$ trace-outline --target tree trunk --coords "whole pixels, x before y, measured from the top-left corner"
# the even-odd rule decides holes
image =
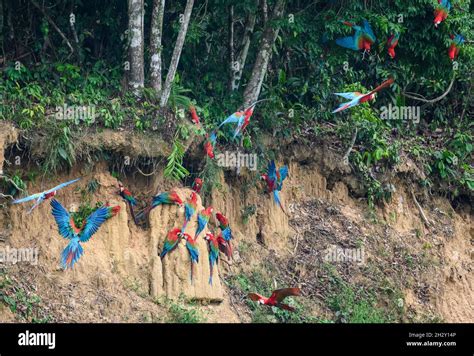
[[[244,92],[244,103],[243,105],[245,108],[257,100],[258,100],[263,82],[265,76],[268,68],[268,64],[271,56],[272,47],[278,35],[279,28],[272,24],[272,22],[278,19],[283,15],[285,3],[285,0],[277,0],[272,12],[272,15],[264,30],[260,45],[260,49],[257,55],[253,68],[252,74]]]
[[[186,8],[185,9],[184,14],[180,17],[181,25],[175,45],[172,56],[169,69],[167,75],[160,101],[160,106],[166,106],[168,101],[171,89],[174,79],[179,61],[186,35],[194,2],[194,0],[187,0]]]
[[[161,54],[162,50],[162,37],[163,21],[165,5],[165,0],[154,0],[152,16],[151,30],[150,47],[151,58],[150,65],[150,74],[151,86],[156,92],[159,98],[162,88],[162,58]]]
[[[143,24],[144,14],[144,0],[129,0],[128,6],[129,18],[129,62],[130,66],[129,77],[129,89],[137,96],[141,96],[141,90],[144,86],[144,49],[143,34],[144,28]]]
[[[234,77],[234,73],[239,69],[235,67],[235,58],[234,35],[234,6],[230,4],[229,9],[229,19],[228,17],[229,25],[228,42],[229,64],[229,89],[233,91],[234,84],[233,83]]]

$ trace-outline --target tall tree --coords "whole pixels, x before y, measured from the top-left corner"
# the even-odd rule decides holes
[[[141,90],[144,86],[144,0],[128,0],[129,29],[129,60],[130,64],[129,79],[128,81],[130,90],[137,96],[141,96]]]
[[[159,97],[162,89],[162,35],[163,23],[165,4],[165,0],[154,0],[152,14],[150,45],[151,60],[150,63],[150,85],[157,93]]]
[[[275,42],[279,32],[279,26],[275,24],[275,21],[281,18],[283,14],[285,5],[285,0],[277,0],[272,11],[271,17],[265,26],[259,47],[260,48],[255,61],[250,79],[244,92],[244,107],[248,107],[252,103],[258,100],[263,82],[268,68],[269,61],[271,56],[272,48]]]
[[[180,16],[180,20],[181,24],[180,28],[173,52],[165,83],[163,89],[161,96],[160,102],[160,106],[166,106],[168,101],[171,89],[175,76],[184,43],[190,19],[194,3],[194,0],[187,0],[185,9],[184,14]]]

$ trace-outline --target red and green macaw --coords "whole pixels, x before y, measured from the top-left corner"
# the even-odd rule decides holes
[[[190,278],[191,276],[191,281],[193,281],[194,271],[194,264],[199,262],[199,251],[197,247],[196,239],[193,239],[189,234],[185,233],[184,232],[183,236],[186,240],[186,247],[189,253],[191,261],[191,273]]]
[[[58,190],[59,190],[73,183],[77,182],[80,178],[79,178],[61,184],[49,190],[34,194],[27,197],[15,200],[11,203],[16,204],[30,201],[36,199],[36,201],[31,208],[27,213],[28,214],[29,214],[44,201],[53,197],[56,196]]]
[[[218,130],[222,126],[229,123],[235,123],[237,124],[235,129],[233,138],[235,139],[239,134],[242,134],[250,122],[250,119],[253,114],[255,106],[259,102],[263,100],[267,100],[268,99],[263,99],[253,103],[251,106],[241,111],[237,111],[228,117],[219,125]]]
[[[205,151],[207,156],[212,159],[215,157],[214,150],[215,145],[217,140],[217,133],[216,131],[212,131],[210,137],[207,133],[206,136],[207,140],[206,141],[204,144],[204,149]]]
[[[177,247],[179,242],[183,236],[182,237],[181,231],[179,228],[175,228],[168,232],[166,239],[165,237],[165,239],[163,249],[160,255],[160,258],[163,259],[167,253],[171,252],[173,250]]]
[[[205,236],[205,240],[208,242],[209,252],[210,275],[209,280],[209,284],[212,285],[213,279],[213,273],[214,265],[217,265],[219,257],[219,245],[218,238],[213,235],[212,233],[208,232]]]
[[[194,181],[192,185],[192,189],[197,193],[199,194],[202,188],[203,184],[203,180],[201,178],[197,177]]]
[[[385,81],[380,85],[373,90],[366,94],[363,94],[359,92],[352,92],[334,93],[334,94],[345,98],[350,100],[349,102],[343,103],[336,109],[331,113],[336,113],[358,105],[365,102],[375,99],[375,94],[379,91],[389,86],[394,82],[393,78],[389,78],[389,79]]]
[[[67,246],[63,251],[61,255],[61,264],[64,269],[73,268],[74,264],[79,260],[83,253],[81,242],[87,242],[106,220],[118,214],[120,210],[120,206],[116,206],[112,207],[107,205],[100,207],[87,217],[80,228],[76,227],[73,217],[69,213],[56,199],[52,199],[50,204],[52,208],[52,214],[57,224],[60,235],[65,238],[71,240]]]
[[[148,215],[152,209],[153,209],[160,205],[165,204],[169,205],[174,204],[181,206],[183,205],[183,202],[177,193],[173,190],[174,191],[160,193],[153,197],[152,202],[150,206],[146,208],[137,215],[138,220],[139,219],[143,217],[143,215]]]
[[[219,222],[219,226],[221,230],[221,234],[220,235],[224,240],[227,246],[226,247],[227,251],[226,255],[230,258],[232,255],[232,247],[231,242],[232,238],[233,238],[231,229],[228,220],[222,213],[218,212],[217,214],[216,212],[216,218]]]
[[[185,230],[187,225],[191,219],[195,212],[197,208],[197,193],[193,191],[190,198],[185,204],[185,220],[181,231],[183,234]]]
[[[394,59],[396,55],[395,52],[395,48],[398,44],[400,35],[399,33],[395,33],[390,36],[387,41],[387,49],[389,56],[393,59]]]
[[[465,40],[463,36],[459,34],[455,35],[457,36],[451,35],[451,37],[452,41],[448,50],[448,54],[451,61],[455,60],[459,54],[460,49],[463,44]]]
[[[269,193],[273,193],[274,199],[277,205],[281,208],[283,212],[285,212],[281,204],[281,199],[280,201],[279,193],[282,189],[283,181],[287,178],[288,174],[288,167],[284,166],[277,170],[274,160],[271,160],[268,165],[267,169],[267,173],[262,174],[260,178],[267,183],[267,189]]]
[[[336,44],[343,47],[357,51],[360,50],[364,50],[364,54],[368,51],[370,54],[371,45],[375,43],[376,39],[374,34],[368,21],[364,19],[362,27],[346,21],[342,21],[342,23],[353,28],[355,31],[354,35],[342,38],[336,39]]]
[[[134,210],[134,206],[137,204],[136,199],[132,196],[131,192],[127,189],[120,183],[119,184],[119,190],[118,194],[128,203],[131,213],[133,219],[136,225],[137,221]]]
[[[259,304],[268,306],[275,307],[294,312],[295,308],[294,308],[287,304],[281,303],[284,299],[290,296],[297,296],[301,295],[301,290],[298,288],[284,288],[273,291],[272,295],[268,298],[256,293],[249,293],[248,296],[251,300],[256,302]]]
[[[193,123],[200,127],[200,120],[198,115],[197,114],[195,107],[192,105],[190,105],[189,110],[190,111]]]
[[[213,209],[211,206],[207,208],[198,213],[198,224],[194,238],[195,240],[199,235],[203,230],[204,230],[208,223],[212,215]]]
[[[232,257],[232,248],[230,240],[228,241],[225,240],[222,234],[222,232],[221,231],[217,237],[218,246],[220,251],[224,253],[227,257],[229,259],[233,258]]]
[[[451,4],[449,0],[438,0],[438,5],[435,9],[434,14],[434,22],[433,20],[435,27],[436,27],[448,17],[448,14],[451,8]]]

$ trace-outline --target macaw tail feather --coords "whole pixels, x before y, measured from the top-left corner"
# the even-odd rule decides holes
[[[154,207],[151,205],[141,211],[136,215],[136,219],[139,220],[140,220],[146,216],[148,216],[150,212]]]
[[[274,190],[273,192],[274,198],[275,201],[280,208],[283,212],[284,214],[288,216],[287,212],[286,212],[281,203],[280,197],[279,196],[279,192],[278,190]]]
[[[230,239],[228,242],[227,240],[227,245],[226,254],[229,259],[232,259],[233,253],[231,242]]]
[[[182,233],[184,234],[185,232],[185,230],[189,221],[187,220],[186,219],[182,227],[181,232]]]
[[[212,287],[213,282],[212,284],[213,274],[213,264],[212,260],[209,261],[210,265],[210,272],[209,283]]]
[[[80,246],[80,242],[79,238],[73,238],[66,247],[63,251],[61,257],[61,264],[64,269],[71,268],[74,266],[74,265],[79,259],[83,253],[83,249],[81,245]]]

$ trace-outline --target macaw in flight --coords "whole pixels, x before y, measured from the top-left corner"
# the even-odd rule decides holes
[[[336,44],[343,47],[357,51],[364,50],[364,56],[366,52],[370,53],[371,45],[375,43],[376,38],[368,21],[364,19],[362,27],[346,21],[342,21],[342,23],[353,28],[355,31],[354,35],[342,38],[336,39]]]
[[[163,259],[167,253],[168,253],[175,249],[177,246],[182,237],[183,237],[181,233],[181,229],[177,228],[175,228],[168,232],[166,239],[165,237],[165,239],[163,249],[160,255],[160,258]]]
[[[385,81],[380,85],[373,90],[366,94],[363,94],[359,92],[352,92],[334,93],[334,94],[345,98],[351,101],[343,103],[336,109],[332,113],[343,111],[347,109],[358,105],[365,102],[375,99],[375,94],[379,91],[389,86],[394,82],[393,78],[389,78],[389,79]]]
[[[456,36],[452,35],[451,36],[452,41],[448,51],[449,58],[453,61],[457,58],[459,54],[460,48],[463,44],[465,42],[465,38],[462,35],[458,34]]]
[[[209,284],[212,285],[213,279],[213,273],[214,265],[218,265],[219,253],[219,245],[218,238],[213,235],[212,233],[208,232],[206,234],[204,239],[208,242],[209,252],[210,275],[209,280]]]
[[[438,27],[438,25],[446,19],[451,8],[451,4],[449,0],[438,0],[438,4],[439,4],[436,8],[434,12],[434,21],[433,21],[436,28]]]
[[[237,111],[228,117],[219,125],[218,130],[222,126],[229,123],[235,123],[237,124],[235,129],[233,138],[235,139],[239,134],[242,134],[250,122],[250,119],[253,114],[254,110],[257,103],[268,100],[269,99],[262,99],[255,102],[245,109],[241,111]]]
[[[191,219],[195,212],[197,208],[197,193],[193,191],[190,198],[185,204],[185,220],[181,230],[182,233],[184,233],[187,225]]]
[[[221,234],[219,235],[225,242],[226,247],[225,248],[226,254],[230,259],[232,256],[232,247],[231,242],[232,238],[233,238],[228,219],[221,213],[219,212],[217,213],[216,214],[216,218],[219,222],[219,226],[221,230]]]
[[[146,208],[137,215],[137,219],[141,219],[144,215],[148,215],[152,209],[153,209],[160,205],[165,204],[169,205],[173,204],[177,204],[181,207],[183,204],[183,202],[177,193],[174,190],[170,192],[165,192],[158,194],[153,197],[152,202],[150,206]]]
[[[201,178],[197,177],[196,177],[192,185],[192,190],[199,194],[202,188],[203,184],[203,180]]]
[[[292,296],[298,296],[301,294],[301,290],[298,288],[284,288],[273,291],[272,295],[268,298],[262,296],[262,295],[255,293],[249,293],[248,296],[251,300],[257,302],[258,304],[265,305],[272,307],[276,307],[282,309],[290,311],[294,311],[296,309],[289,305],[281,302],[287,297]]]
[[[198,225],[194,238],[195,240],[203,230],[204,230],[208,223],[212,215],[213,210],[214,209],[210,206],[198,213]]]
[[[288,174],[288,167],[284,166],[277,170],[274,160],[271,160],[268,165],[267,169],[267,173],[261,174],[261,179],[267,183],[267,190],[269,193],[273,193],[274,199],[276,204],[279,205],[282,211],[286,213],[281,204],[279,193],[281,190],[283,185],[283,181],[287,178]]]
[[[192,105],[189,106],[189,111],[190,111],[193,123],[197,125],[199,129],[200,125],[200,120],[198,115],[197,114],[195,107]]]
[[[216,144],[217,138],[217,133],[215,130],[211,132],[211,135],[210,135],[206,133],[206,137],[207,139],[205,143],[204,144],[204,149],[206,153],[207,156],[212,159],[215,157],[214,150]]]
[[[394,59],[396,55],[395,52],[395,48],[398,44],[400,35],[399,33],[395,33],[390,36],[387,41],[387,51],[389,55],[392,59]]]
[[[185,233],[183,234],[182,234],[186,241],[186,247],[190,256],[191,262],[191,273],[190,278],[191,276],[191,282],[193,281],[194,271],[194,264],[199,262],[199,252],[197,246],[196,239],[193,239],[189,234]]]
[[[119,189],[118,193],[125,201],[129,206],[132,217],[135,223],[136,224],[137,224],[137,220],[135,215],[134,208],[137,204],[136,200],[128,189],[126,189],[120,182],[119,185]]]
[[[58,190],[59,190],[73,183],[74,183],[81,179],[79,178],[61,184],[53,188],[43,192],[34,194],[27,197],[15,200],[11,203],[16,204],[34,200],[36,199],[36,201],[29,211],[26,213],[29,214],[38,206],[44,201],[55,196],[56,196]]]
[[[120,206],[116,206],[112,207],[107,205],[102,206],[89,215],[83,223],[82,227],[79,228],[75,226],[74,220],[67,210],[55,199],[52,199],[50,204],[52,208],[52,214],[57,224],[60,235],[65,238],[71,240],[67,246],[63,251],[61,255],[61,264],[64,269],[72,268],[79,259],[83,253],[83,249],[80,243],[83,242],[87,242],[106,220],[118,214],[120,210]]]

